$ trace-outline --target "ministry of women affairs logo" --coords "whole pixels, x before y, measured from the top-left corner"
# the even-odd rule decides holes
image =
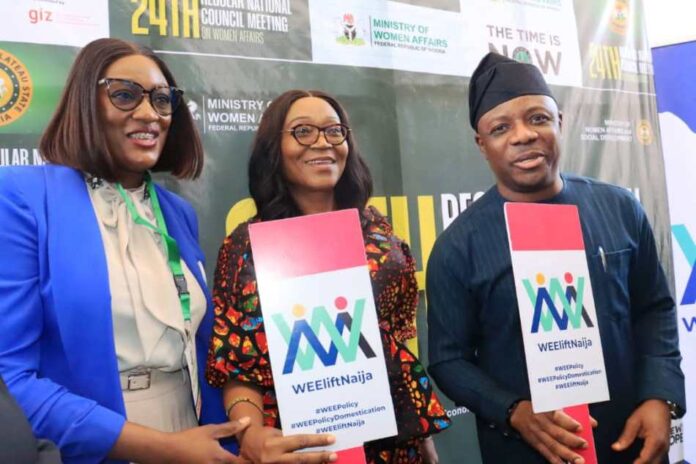
[[[25,65],[16,57],[12,54],[0,48],[0,126],[11,124],[22,116],[29,108],[33,92],[33,87],[30,75]]]
[[[365,40],[361,37],[364,35],[364,29],[358,22],[352,13],[345,13],[341,18],[339,22],[339,26],[341,34],[336,38],[336,42],[342,45],[347,45],[362,46],[366,44]]]

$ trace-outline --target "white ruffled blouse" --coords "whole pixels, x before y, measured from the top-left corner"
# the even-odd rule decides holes
[[[185,345],[184,319],[179,299],[167,259],[166,245],[159,234],[147,227],[134,222],[123,199],[113,184],[103,181],[95,187],[87,185],[98,221],[106,256],[108,271],[116,353],[120,372],[142,367],[171,372],[187,367],[184,355]],[[186,263],[182,260],[183,271],[186,279],[191,302],[192,339],[206,311],[206,300],[203,292]],[[147,221],[156,224],[150,200],[146,195],[145,184],[137,188],[126,190],[139,214]],[[194,366],[188,366],[191,374],[196,375]]]

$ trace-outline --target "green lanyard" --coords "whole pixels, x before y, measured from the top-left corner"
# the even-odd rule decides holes
[[[151,224],[138,213],[133,202],[119,182],[115,184],[119,193],[124,200],[129,211],[135,223],[149,228],[159,234],[164,241],[166,246],[168,265],[172,274],[179,298],[184,319],[186,323],[190,323],[191,319],[190,308],[190,295],[188,291],[186,279],[183,272],[179,248],[175,239],[169,235],[154,186],[148,171],[145,175],[146,188],[151,201],[156,223],[155,225]]]

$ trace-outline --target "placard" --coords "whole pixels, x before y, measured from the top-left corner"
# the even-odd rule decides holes
[[[571,406],[610,400],[598,323],[577,206],[527,203],[505,203],[505,213],[518,306],[522,330],[533,409],[536,414]]]
[[[249,230],[282,428],[285,434],[316,433],[330,433],[336,436],[336,443],[328,449],[340,450],[362,446],[364,442],[396,435],[397,429],[362,234],[357,210],[344,210],[336,212],[251,224]]]

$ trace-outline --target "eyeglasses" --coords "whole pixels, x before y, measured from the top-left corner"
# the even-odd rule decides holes
[[[309,124],[301,124],[286,130],[280,131],[290,133],[300,145],[307,146],[312,146],[318,141],[320,133],[323,133],[326,141],[333,146],[340,145],[346,140],[348,133],[351,129],[347,126],[342,124],[334,124],[321,128],[317,126]]]
[[[151,106],[160,116],[169,116],[176,110],[182,100],[183,90],[174,87],[166,86],[156,87],[150,90],[146,90],[139,84],[130,80],[113,78],[102,78],[96,83],[99,85],[106,85],[108,97],[112,104],[117,108],[123,111],[131,111],[138,107],[147,93]]]

